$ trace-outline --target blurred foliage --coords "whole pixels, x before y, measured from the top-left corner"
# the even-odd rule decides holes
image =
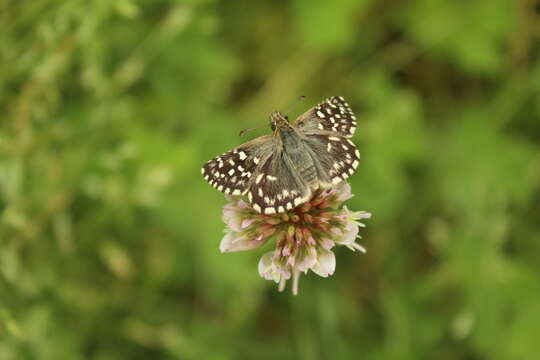
[[[39,0],[0,0],[0,347],[0,359],[414,359],[530,359],[538,357],[540,324],[540,37],[539,4],[532,0],[305,1]],[[220,255],[222,195],[201,180],[199,168],[204,161],[246,140],[237,137],[239,129],[266,124],[269,111],[294,107],[293,116],[330,95],[344,95],[358,114],[359,126],[355,139],[363,155],[358,173],[351,179],[355,195],[349,207],[374,213],[361,243],[369,250],[365,256],[338,250],[337,272],[331,279],[303,276],[298,297],[276,291],[275,284],[259,279],[256,264],[263,251]],[[307,101],[299,106],[294,99],[307,94]],[[269,132],[261,129],[248,135],[252,137]]]

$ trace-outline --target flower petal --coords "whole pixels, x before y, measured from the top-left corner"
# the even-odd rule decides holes
[[[250,238],[243,233],[229,230],[226,234],[221,241],[219,248],[221,252],[232,252],[249,250],[254,249],[259,247],[266,242],[262,240],[258,240],[258,238]]]
[[[279,272],[274,271],[273,260],[273,252],[266,252],[261,258],[258,265],[259,272],[260,276],[267,280],[272,280],[276,282],[280,282],[281,276]]]
[[[295,268],[297,271],[304,272],[316,265],[317,261],[317,251],[315,247],[309,247],[300,254],[299,254]]]
[[[319,241],[320,247],[321,245],[324,249],[329,250],[335,245],[335,243],[334,241],[330,239],[325,237],[326,238],[321,238]]]
[[[353,195],[351,191],[351,187],[349,183],[345,182],[343,182],[343,185],[339,188],[339,192],[337,198],[340,202],[346,201],[347,200],[354,196]]]
[[[346,245],[354,243],[357,237],[359,231],[359,227],[357,223],[353,221],[348,221],[345,227],[345,230],[343,235],[339,237],[336,238],[336,243],[337,243],[341,245]]]
[[[244,219],[241,223],[240,227],[243,229],[247,228],[248,227],[254,222],[257,220],[255,219]]]
[[[335,270],[336,263],[335,256],[333,252],[328,250],[321,250],[318,256],[317,263],[310,269],[318,275],[322,277],[327,277],[333,274]]]
[[[226,205],[223,210],[223,214],[222,218],[223,222],[227,224],[233,231],[239,232],[242,230],[241,223],[242,221],[240,217],[239,210],[233,206],[227,205]]]

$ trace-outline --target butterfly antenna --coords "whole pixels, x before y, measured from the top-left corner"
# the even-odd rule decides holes
[[[262,126],[259,126],[251,128],[244,129],[239,132],[239,136],[241,137],[246,133],[250,131],[258,129],[262,127],[264,125],[260,125]]]
[[[263,125],[257,127],[244,129],[239,132],[239,136],[241,137],[247,133],[247,132],[261,128]],[[299,103],[300,102],[304,100],[305,100],[306,96],[303,95],[298,98]],[[291,111],[292,111],[297,104],[297,103],[292,106],[291,107],[285,114],[286,115]]]
[[[306,96],[303,95],[301,96],[297,99],[298,101],[298,102],[292,105],[286,113],[285,111],[285,115],[287,115],[301,102],[306,99]]]

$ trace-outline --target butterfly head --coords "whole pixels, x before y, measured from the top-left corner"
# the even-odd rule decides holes
[[[276,133],[280,131],[280,129],[290,126],[289,121],[287,116],[278,111],[271,113],[270,117],[270,121],[271,129]]]

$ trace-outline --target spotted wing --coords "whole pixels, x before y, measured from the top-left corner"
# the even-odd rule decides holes
[[[311,190],[295,170],[291,161],[287,154],[279,149],[276,150],[256,171],[251,180],[247,194],[249,202],[256,211],[266,214],[270,214],[281,213],[292,209],[309,200],[311,196]]]
[[[356,119],[350,107],[343,97],[339,96],[335,96],[324,101],[309,110],[298,118],[295,125],[300,132],[307,135],[314,134],[330,134],[347,137],[353,137],[357,124]]]
[[[323,187],[331,187],[336,185],[350,176],[354,173],[358,166],[360,157],[359,151],[351,140],[343,136],[327,135],[311,135],[304,138],[315,164],[317,171],[320,185]]]
[[[275,147],[275,138],[270,135],[257,138],[242,145],[215,158],[208,161],[201,169],[201,174],[208,183],[218,190],[228,195],[245,195],[247,191],[251,179],[255,173],[258,166],[267,160],[272,154]]]

